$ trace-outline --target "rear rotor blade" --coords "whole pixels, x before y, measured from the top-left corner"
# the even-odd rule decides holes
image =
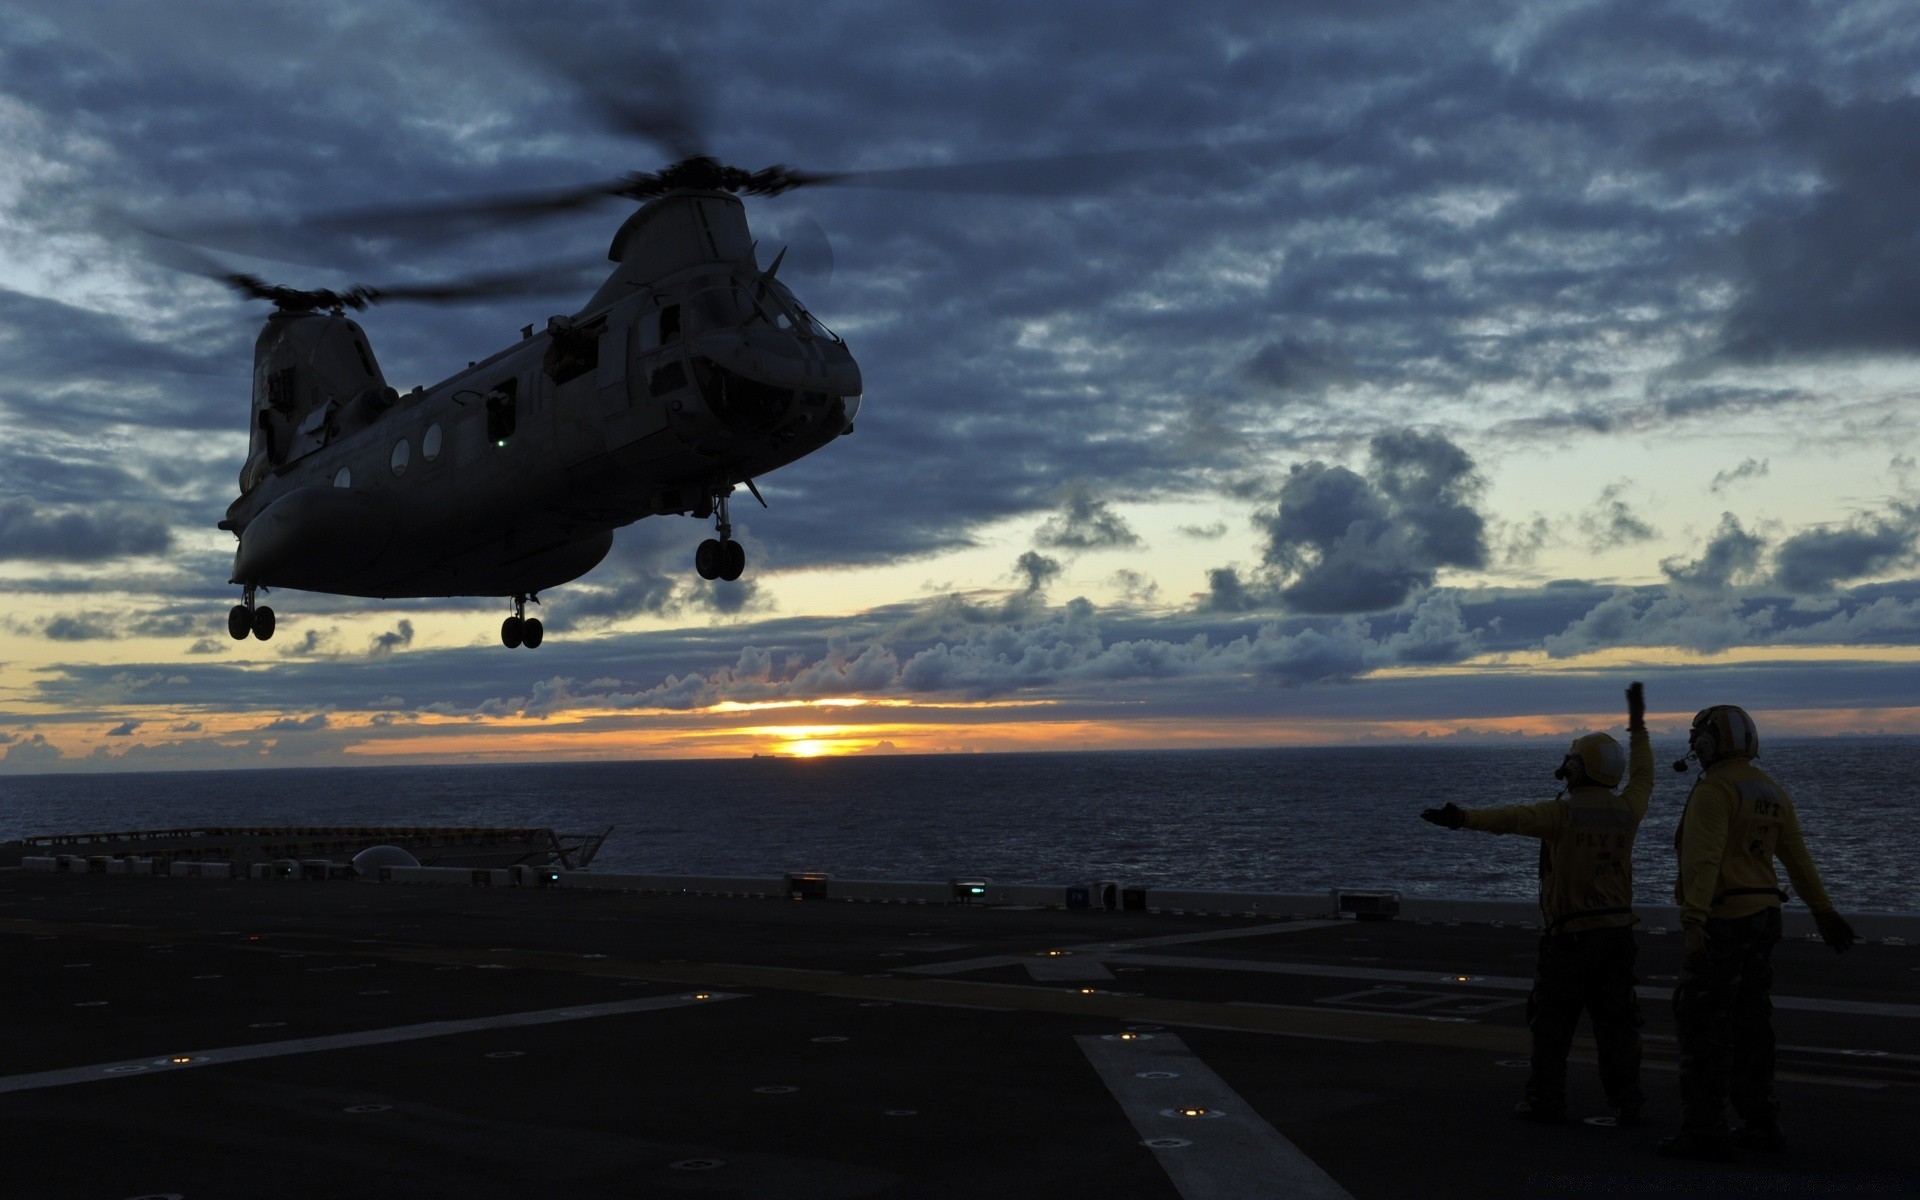
[[[832,173],[801,181],[839,186],[907,189],[962,193],[1052,195],[1091,194],[1162,172],[1192,174],[1227,163],[1266,161],[1273,165],[1290,165],[1313,158],[1345,139],[1345,135],[1317,135],[1279,139],[1255,139],[1219,144],[1068,154],[1044,157]]]

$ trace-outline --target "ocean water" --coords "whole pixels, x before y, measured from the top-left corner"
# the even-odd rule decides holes
[[[165,827],[192,823],[534,825],[571,833],[614,829],[594,865],[598,870],[755,875],[810,868],[849,878],[936,879],[968,874],[1002,882],[1064,883],[1104,878],[1144,886],[1310,891],[1333,887],[1392,887],[1409,896],[1529,899],[1535,895],[1536,845],[1531,839],[1442,830],[1416,819],[1420,809],[1452,801],[1466,807],[1533,802],[1554,795],[1559,742],[1493,746],[1405,746],[406,767],[0,777],[0,841],[25,835]],[[1920,799],[1912,779],[1920,738],[1777,739],[1761,762],[1794,796],[1810,849],[1840,909],[1920,911]],[[1656,743],[1656,790],[1635,851],[1636,891],[1642,902],[1667,901],[1673,880],[1671,837],[1691,780],[1668,769],[1683,747]]]

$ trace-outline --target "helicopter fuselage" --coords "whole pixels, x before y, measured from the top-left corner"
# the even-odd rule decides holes
[[[862,392],[859,369],[842,341],[816,322],[781,283],[758,267],[740,200],[724,192],[681,191],[653,200],[627,220],[609,254],[620,266],[580,311],[525,330],[519,342],[429,388],[398,395],[386,386],[360,326],[339,312],[281,311],[271,317],[256,346],[253,437],[238,496],[222,524],[238,536],[233,583],[367,597],[527,596],[590,572],[611,548],[613,530],[644,517],[672,513],[707,516],[734,486],[793,462],[851,430]]]

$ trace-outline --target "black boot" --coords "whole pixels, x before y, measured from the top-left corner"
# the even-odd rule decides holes
[[[1528,1098],[1515,1105],[1514,1113],[1517,1118],[1535,1123],[1549,1125],[1565,1125],[1567,1118],[1564,1102],[1550,1102]]]

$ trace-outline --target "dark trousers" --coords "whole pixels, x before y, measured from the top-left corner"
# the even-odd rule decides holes
[[[1541,937],[1534,985],[1528,999],[1528,1023],[1532,1038],[1531,1068],[1525,1094],[1538,1109],[1564,1108],[1567,1058],[1583,1010],[1590,1017],[1598,1058],[1601,1081],[1609,1102],[1617,1108],[1637,1108],[1644,1102],[1639,1080],[1641,1052],[1639,1029],[1643,1023],[1635,993],[1637,942],[1630,927],[1614,927]]]
[[[1774,1038],[1770,1020],[1772,971],[1769,955],[1781,936],[1781,911],[1771,906],[1745,918],[1707,920],[1705,959],[1689,963],[1672,995],[1679,1043],[1683,1125],[1688,1131],[1723,1132],[1728,1099],[1748,1124],[1772,1126],[1779,1108],[1774,1092]]]

